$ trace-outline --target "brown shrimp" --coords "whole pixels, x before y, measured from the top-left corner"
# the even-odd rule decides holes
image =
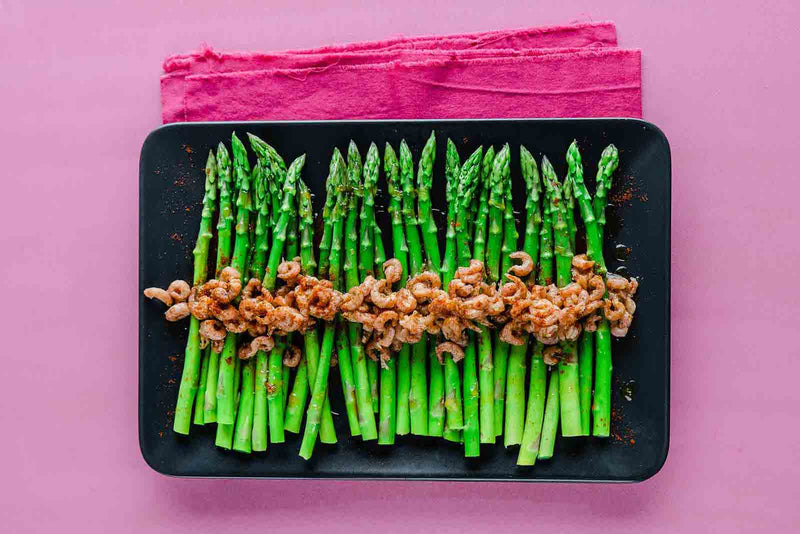
[[[610,292],[624,291],[628,290],[629,282],[625,277],[611,273],[607,274],[607,279],[606,283],[607,287]]]
[[[220,341],[224,340],[227,334],[227,331],[224,326],[219,320],[212,319],[201,321],[199,329],[199,333],[201,337],[214,341]]]
[[[180,302],[173,305],[165,311],[165,315],[166,319],[171,322],[175,322],[184,319],[190,315],[190,310],[186,302]]]
[[[591,260],[589,260],[587,254],[581,254],[577,255],[574,255],[572,259],[572,267],[576,269],[582,273],[592,270],[594,266],[595,262]]]
[[[516,276],[509,274],[507,277],[510,281],[502,286],[500,290],[500,294],[506,304],[511,304],[514,300],[527,298],[529,292],[524,282]]]
[[[555,365],[559,362],[562,351],[561,347],[557,345],[553,345],[545,348],[543,352],[543,360],[545,364],[550,365]]]
[[[457,363],[464,358],[464,351],[462,347],[455,343],[450,341],[446,341],[438,344],[436,347],[435,352],[438,360],[440,364],[444,364],[443,354],[447,353],[451,355],[453,362]]]
[[[242,295],[243,299],[252,298],[262,293],[262,282],[257,278],[251,278],[246,285],[242,291]]]
[[[623,302],[616,297],[611,296],[613,297],[605,300],[604,308],[604,312],[606,317],[609,321],[616,321],[620,320],[625,312],[625,306]]]
[[[149,287],[144,290],[144,296],[150,299],[155,299],[161,301],[164,305],[168,306],[172,306],[173,302],[172,296],[170,295],[168,291],[158,287]]]
[[[365,296],[360,286],[354,286],[343,296],[340,309],[344,312],[349,312],[357,310],[361,305]]]
[[[292,285],[300,274],[301,270],[300,262],[296,260],[284,261],[279,264],[277,271],[277,277],[286,282],[287,284]]]
[[[209,307],[214,302],[209,296],[197,296],[195,289],[193,289],[187,301],[190,311],[195,318],[201,321],[213,317]]]
[[[534,266],[534,262],[530,255],[523,251],[517,251],[510,254],[509,258],[513,260],[520,260],[520,264],[511,267],[508,272],[519,277],[524,277],[529,275],[533,270]]]
[[[483,278],[483,271],[484,267],[483,262],[475,259],[471,259],[468,267],[460,267],[456,270],[455,277],[460,280],[465,284],[475,286],[481,282]]]
[[[305,326],[307,321],[300,312],[293,308],[288,306],[279,306],[270,314],[271,324],[270,326],[274,329],[283,332],[292,332],[300,330]]]
[[[188,282],[181,280],[175,280],[168,285],[167,291],[175,302],[183,302],[187,300],[189,296],[191,291],[191,287]]]
[[[300,348],[293,345],[286,348],[283,358],[283,364],[290,368],[296,368],[300,363],[302,358],[302,354]]]
[[[382,267],[384,274],[385,278],[390,285],[395,283],[401,280],[403,271],[402,266],[399,260],[395,258],[392,258],[383,263]]]
[[[407,285],[408,288],[412,294],[418,301],[422,301],[430,299],[436,295],[436,290],[441,289],[441,279],[436,273],[429,271],[425,271],[408,280]]]
[[[417,305],[417,301],[413,294],[407,288],[402,288],[396,292],[395,307],[398,312],[406,314],[413,312]]]
[[[508,322],[501,330],[499,336],[500,340],[511,345],[523,345],[526,340],[518,335],[514,328],[515,326],[513,322]]]
[[[377,280],[370,293],[370,298],[373,304],[380,308],[394,308],[397,301],[397,297],[396,293],[391,292],[391,286],[388,279]]]
[[[464,330],[467,326],[457,317],[450,316],[444,319],[441,326],[441,331],[445,338],[460,345],[464,345],[467,341],[467,337]]]
[[[458,297],[462,297],[462,298],[471,296],[475,291],[475,287],[472,285],[464,283],[461,279],[455,278],[450,281],[448,288],[448,295],[452,298]]]

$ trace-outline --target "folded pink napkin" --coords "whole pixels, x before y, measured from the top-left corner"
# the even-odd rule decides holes
[[[437,37],[399,38],[387,41],[362,43],[274,53],[220,53],[207,48],[193,54],[172,56],[165,61],[161,80],[163,121],[243,120],[520,117],[641,116],[641,52],[616,48],[616,31],[613,23],[587,23],[574,25]]]

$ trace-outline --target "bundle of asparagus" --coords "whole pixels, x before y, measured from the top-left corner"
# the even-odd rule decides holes
[[[505,447],[519,446],[518,465],[527,465],[552,457],[559,423],[562,437],[610,435],[611,322],[623,314],[604,288],[605,304],[597,325],[564,333],[558,324],[551,324],[551,338],[501,328],[486,320],[464,335],[462,347],[440,339],[446,333],[422,333],[415,344],[393,342],[391,346],[364,346],[373,327],[335,315],[297,336],[292,330],[272,341],[272,331],[246,324],[210,336],[192,314],[173,430],[188,435],[192,419],[197,426],[217,422],[216,445],[246,453],[267,450],[268,442],[284,443],[286,432],[299,433],[306,417],[299,455],[310,459],[318,437],[324,444],[338,441],[329,402],[329,375],[335,348],[350,435],[391,446],[399,434],[431,435],[463,443],[465,457],[480,456],[480,443],[493,443],[502,434]],[[388,142],[384,150],[383,170],[389,195],[392,254],[403,273],[383,282],[400,289],[421,275],[440,281],[445,293],[457,293],[463,285],[451,286],[459,270],[476,269],[504,299],[515,284],[528,284],[532,291],[547,292],[556,300],[579,290],[579,275],[607,277],[602,247],[606,202],[619,155],[613,144],[604,150],[598,166],[595,197],[588,193],[577,143],[572,143],[566,153],[567,174],[561,183],[550,161],[543,156],[540,167],[527,147],[519,148],[519,166],[526,191],[523,244],[517,253],[519,236],[512,204],[511,147],[477,149],[462,164],[455,144],[448,138],[445,153],[447,221],[443,256],[430,193],[433,186],[436,139],[432,132],[419,156],[415,181],[413,153],[403,140],[397,154]],[[189,306],[203,283],[228,288],[246,272],[250,279],[243,293],[274,292],[295,255],[305,277],[319,276],[333,290],[357,294],[368,280],[383,279],[386,260],[382,233],[374,215],[381,163],[378,146],[370,144],[363,162],[357,145],[351,141],[346,160],[336,148],[330,160],[319,242],[319,263],[315,260],[314,218],[310,191],[301,178],[306,156],[299,156],[287,167],[275,149],[260,138],[247,135],[256,160],[252,168],[244,145],[234,133],[231,139],[232,160],[224,143],[209,153]],[[575,256],[576,206],[586,234],[586,256]],[[209,281],[208,267],[214,215],[217,211],[215,279]],[[244,296],[233,290],[225,306],[234,306]]]

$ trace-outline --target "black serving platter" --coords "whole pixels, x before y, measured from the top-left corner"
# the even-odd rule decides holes
[[[620,150],[620,165],[615,175],[606,233],[606,256],[610,270],[621,268],[641,280],[636,318],[628,336],[613,343],[614,360],[612,438],[558,438],[554,458],[526,468],[516,467],[517,448],[504,449],[501,437],[495,445],[483,445],[479,459],[464,459],[462,446],[436,438],[400,436],[394,446],[386,447],[349,437],[337,370],[331,371],[331,401],[339,442],[335,445],[317,445],[311,462],[298,457],[300,437],[288,434],[286,444],[270,445],[267,452],[246,455],[214,447],[215,425],[192,426],[190,437],[177,435],[170,429],[183,360],[187,323],[169,324],[164,319],[162,306],[139,297],[139,441],[144,460],[156,471],[173,476],[212,477],[571,481],[641,481],[657,473],[666,460],[669,439],[671,162],[668,140],[653,124],[633,119],[548,119],[538,120],[351,121],[313,122],[178,123],[157,128],[145,139],[140,160],[140,209],[139,292],[149,286],[165,286],[173,279],[191,277],[192,250],[198,226],[207,152],[221,140],[230,146],[231,132],[256,134],[270,143],[289,161],[304,152],[307,156],[303,177],[312,190],[317,214],[322,204],[329,159],[334,145],[344,152],[350,139],[355,140],[363,154],[373,140],[382,151],[387,140],[396,147],[405,138],[416,159],[432,129],[438,137],[433,195],[440,230],[444,231],[444,150],[446,138],[453,138],[463,159],[478,146],[511,144],[515,210],[519,221],[524,213],[525,193],[519,170],[519,144],[525,144],[538,159],[547,154],[562,179],[566,171],[565,152],[572,139],[578,139],[590,190],[601,150],[612,141]],[[385,184],[381,176],[377,214],[390,250]]]

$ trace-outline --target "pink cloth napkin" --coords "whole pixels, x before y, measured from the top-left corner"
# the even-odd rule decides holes
[[[220,53],[207,48],[191,54],[171,56],[164,63],[164,74],[161,80],[163,121],[333,119],[422,118],[560,117],[597,116],[641,116],[641,51],[616,48],[616,26],[607,22],[435,37],[398,38],[387,41],[359,43],[274,53]]]

